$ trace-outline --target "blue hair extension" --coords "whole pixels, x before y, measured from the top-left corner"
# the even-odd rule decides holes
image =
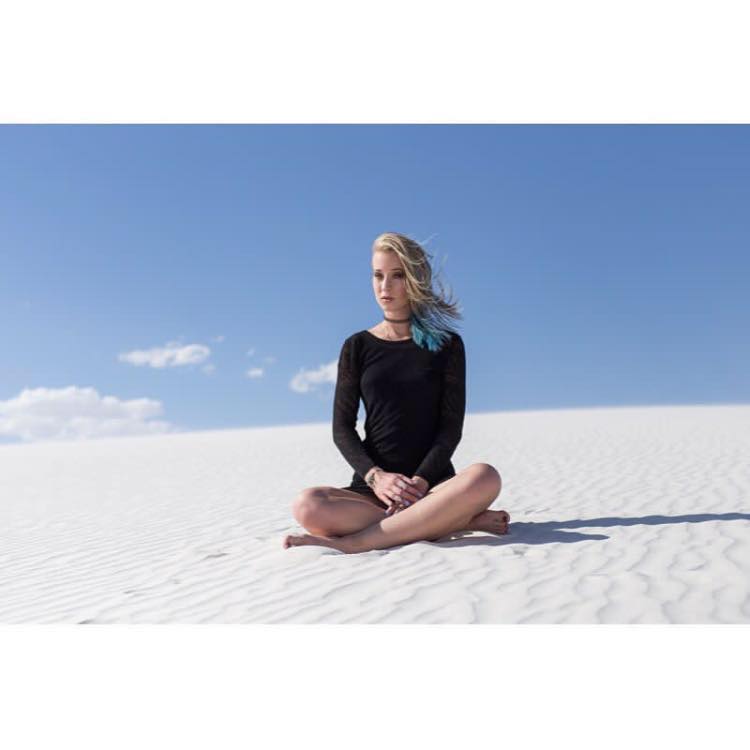
[[[416,344],[433,352],[439,351],[446,342],[450,340],[451,330],[441,320],[439,315],[434,312],[429,311],[420,316],[415,313],[411,314],[411,330],[413,339]]]

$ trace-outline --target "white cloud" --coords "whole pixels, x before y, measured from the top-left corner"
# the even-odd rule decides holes
[[[207,374],[212,374],[216,369],[215,365],[212,363],[207,363],[201,370]]]
[[[294,376],[290,382],[290,386],[293,391],[300,393],[305,393],[309,392],[319,385],[329,383],[335,384],[337,375],[337,370],[338,360],[333,360],[332,362],[322,365],[316,370],[303,370]]]
[[[225,340],[225,336],[224,335],[220,335],[213,338],[213,340],[214,342],[219,343],[223,342]]]
[[[246,371],[247,377],[254,378],[262,377],[264,372],[263,368],[254,367]]]
[[[118,355],[118,360],[138,366],[146,365],[156,368],[183,366],[193,364],[198,364],[206,360],[211,355],[211,350],[206,346],[199,344],[183,345],[179,342],[171,341],[164,347],[157,347],[146,350],[136,350]]]
[[[163,413],[163,404],[156,400],[145,398],[122,400],[114,396],[102,396],[92,387],[69,386],[64,388],[26,388],[16,397],[0,403],[0,435],[19,437],[24,441],[47,440],[79,440],[99,437],[165,433],[177,430],[166,421],[149,421]]]
[[[262,361],[267,364],[272,364],[276,362],[277,358],[271,355],[266,355]],[[255,348],[251,348],[246,352],[246,356],[250,357],[255,354]]]

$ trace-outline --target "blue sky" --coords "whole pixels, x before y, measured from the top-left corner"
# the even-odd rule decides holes
[[[750,128],[746,126],[531,125],[35,126],[0,126],[0,442],[330,421],[337,358],[343,338],[382,319],[370,282],[370,244],[381,231],[401,231],[423,242],[464,309],[460,329],[467,351],[467,412],[605,406],[750,402],[747,287],[750,276]]]

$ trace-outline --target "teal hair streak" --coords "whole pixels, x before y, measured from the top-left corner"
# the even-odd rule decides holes
[[[442,347],[450,338],[452,332],[437,313],[429,313],[419,316],[413,312],[411,316],[411,329],[412,337],[415,343],[422,348],[425,348],[433,352],[439,351]]]

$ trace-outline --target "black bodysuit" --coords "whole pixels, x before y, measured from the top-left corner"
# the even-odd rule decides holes
[[[354,471],[351,484],[344,487],[375,498],[384,507],[363,478],[375,464],[390,472],[399,472],[409,477],[418,475],[426,479],[430,487],[456,474],[451,458],[461,438],[465,411],[465,352],[461,336],[454,331],[438,353],[421,348],[412,340],[386,341],[363,329],[344,340],[339,359],[333,411],[333,441]],[[361,440],[356,429],[356,421],[361,397],[366,410],[365,439]]]

